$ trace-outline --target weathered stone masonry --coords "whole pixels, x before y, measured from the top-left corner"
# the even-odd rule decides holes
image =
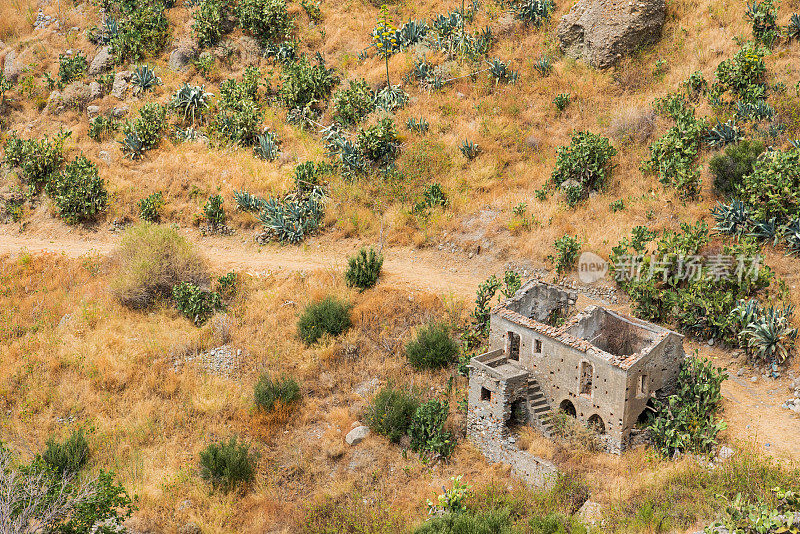
[[[576,294],[546,283],[534,281],[525,285],[512,298],[493,309],[490,321],[489,352],[472,359],[470,366],[467,425],[469,438],[493,461],[505,461],[497,447],[509,445],[508,424],[513,419],[534,426],[547,436],[551,435],[549,417],[553,410],[561,409],[598,431],[609,452],[619,453],[628,447],[636,424],[650,404],[653,397],[667,395],[673,391],[684,354],[683,336],[662,327],[617,313],[599,306],[590,306],[567,320],[576,301]]]

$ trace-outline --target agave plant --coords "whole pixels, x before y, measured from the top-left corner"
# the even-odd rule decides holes
[[[728,205],[718,202],[716,206],[712,209],[712,214],[717,224],[715,228],[719,232],[731,235],[740,235],[746,232],[751,223],[750,215],[748,206],[739,200],[735,199]]]
[[[783,235],[790,252],[794,254],[800,253],[800,215],[798,217],[789,222],[782,230]]]
[[[234,201],[235,201],[240,210],[248,212],[258,212],[262,210],[266,202],[263,198],[257,197],[244,190],[233,192]]]
[[[409,99],[409,95],[398,85],[388,85],[381,90],[375,97],[374,102],[376,108],[381,109],[390,113],[405,106]]]
[[[537,27],[548,21],[555,7],[552,0],[522,0],[513,7],[515,17],[523,22],[527,25],[532,24]]]
[[[737,102],[737,118],[741,120],[753,120],[757,121],[766,120],[772,120],[775,112],[773,107],[763,100],[759,100],[755,102]]]
[[[316,187],[309,196],[302,198],[296,198],[288,197],[283,200],[272,198],[263,202],[258,217],[267,230],[275,236],[279,241],[294,244],[299,243],[318,228],[323,215],[324,192]]]
[[[722,124],[719,120],[714,127],[710,128],[705,137],[705,141],[709,146],[717,148],[723,147],[730,143],[734,143],[740,140],[742,136],[738,128],[733,120],[730,120]]]
[[[124,155],[133,160],[141,158],[146,149],[144,143],[137,132],[134,129],[125,133],[123,140],[121,142]]]
[[[119,26],[115,19],[106,17],[101,27],[99,28],[92,28],[89,32],[88,38],[91,43],[98,45],[108,45],[119,32]]]
[[[411,117],[407,120],[406,125],[409,130],[414,131],[420,134],[426,133],[429,129],[429,125],[428,121],[424,118],[415,118]]]
[[[254,149],[255,154],[261,158],[268,161],[274,161],[277,157],[280,151],[279,146],[280,143],[275,135],[272,131],[267,130],[262,134],[256,137],[256,143]]]
[[[533,68],[543,77],[547,77],[552,72],[553,68],[552,62],[548,56],[542,56],[538,61],[534,63]]]
[[[561,93],[555,96],[553,102],[555,106],[559,113],[563,112],[569,104],[571,100],[571,95],[568,93]]]
[[[154,69],[153,69],[147,65],[137,65],[134,69],[131,79],[131,83],[134,87],[134,95],[137,95],[145,91],[154,89],[158,85],[162,85],[162,80],[156,76]]]
[[[172,107],[183,111],[183,117],[184,121],[190,116],[193,125],[195,122],[197,114],[202,114],[203,111],[208,108],[211,97],[213,97],[213,93],[205,91],[204,86],[194,86],[184,83],[182,87],[178,89],[172,100]]]
[[[773,218],[766,220],[753,221],[753,225],[751,230],[750,235],[761,241],[771,242],[775,245],[779,237],[779,229],[777,219],[773,217]]]
[[[795,39],[800,40],[800,15],[793,13],[790,19],[786,32],[787,39],[790,41]]]
[[[465,157],[469,160],[475,159],[481,152],[481,148],[475,143],[469,140],[465,140],[460,147],[460,150]]]
[[[338,156],[347,173],[354,174],[364,174],[367,170],[368,164],[362,153],[354,143],[342,135],[336,123],[322,130],[323,138],[323,142],[329,155],[333,155]]]
[[[741,301],[734,311],[739,322],[743,327],[739,334],[740,343],[749,356],[766,363],[781,363],[792,353],[797,335],[797,328],[791,326],[791,320],[793,313],[793,306],[763,308],[757,301],[751,300],[749,301]]]
[[[518,78],[518,72],[512,69],[510,69],[506,63],[498,59],[494,59],[486,62],[489,66],[489,75],[495,80],[495,84],[500,83],[500,82],[514,84]]]
[[[198,141],[207,141],[208,137],[201,131],[191,126],[184,129],[176,128],[175,133],[175,138],[179,141],[183,142]]]
[[[789,141],[790,146],[797,149],[800,149],[800,139],[795,139]]]
[[[397,31],[399,38],[398,42],[402,48],[406,48],[415,44],[423,40],[427,34],[429,27],[424,21],[418,21],[415,20],[404,23]]]

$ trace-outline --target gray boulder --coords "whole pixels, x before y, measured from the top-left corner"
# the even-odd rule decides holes
[[[102,88],[99,83],[95,81],[91,81],[89,84],[90,100],[94,100],[102,97],[103,95]]]
[[[19,54],[14,50],[9,50],[5,57],[3,65],[3,71],[4,77],[13,83],[15,83],[22,72],[24,68],[24,63],[21,56],[25,56],[25,52]]]
[[[105,46],[100,48],[90,64],[88,70],[88,74],[93,76],[102,73],[112,65],[113,57],[111,53],[110,46]]]
[[[61,100],[64,106],[68,108],[80,109],[84,108],[91,99],[91,92],[88,84],[81,82],[73,82],[65,87],[61,93]]]
[[[131,71],[122,71],[115,74],[114,80],[111,92],[111,95],[120,100],[123,100],[128,87],[128,83],[130,80],[132,75]]]
[[[655,42],[659,39],[665,19],[666,9],[665,0],[579,0],[561,20],[557,31],[561,48],[568,56],[585,61],[592,66],[598,68],[607,68],[638,48]]]
[[[95,105],[89,105],[87,108],[87,116],[90,120],[98,116],[100,112],[100,110],[99,106]]]
[[[176,48],[170,53],[168,64],[169,67],[174,70],[181,70],[191,63],[191,61],[197,56],[197,47],[191,42],[183,42],[178,44]]]
[[[345,440],[348,445],[354,446],[360,443],[365,438],[369,435],[370,432],[367,426],[358,426],[354,428],[346,435]]]

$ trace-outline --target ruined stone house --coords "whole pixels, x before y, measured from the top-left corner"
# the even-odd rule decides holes
[[[665,328],[592,304],[573,316],[576,294],[547,283],[532,281],[523,286],[515,295],[492,310],[490,321],[489,352],[473,358],[470,365],[467,426],[469,438],[485,452],[509,437],[508,425],[513,420],[536,427],[547,437],[551,432],[550,415],[556,410],[562,410],[597,431],[608,452],[619,453],[629,447],[637,421],[642,420],[654,397],[666,395],[674,391],[681,363],[684,359],[683,336]]]

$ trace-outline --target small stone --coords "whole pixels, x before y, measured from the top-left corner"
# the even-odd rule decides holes
[[[345,440],[348,445],[354,446],[361,442],[364,438],[368,436],[370,432],[368,427],[364,426],[360,426],[353,429],[346,435]]]
[[[755,376],[754,376],[750,378],[750,382],[754,383],[757,382],[758,378]]]
[[[745,369],[741,368],[737,371],[737,376],[739,377],[743,376],[744,372],[744,370]]]
[[[100,110],[99,106],[95,105],[91,105],[87,107],[87,115],[89,119],[91,119],[98,116],[100,111]]]

